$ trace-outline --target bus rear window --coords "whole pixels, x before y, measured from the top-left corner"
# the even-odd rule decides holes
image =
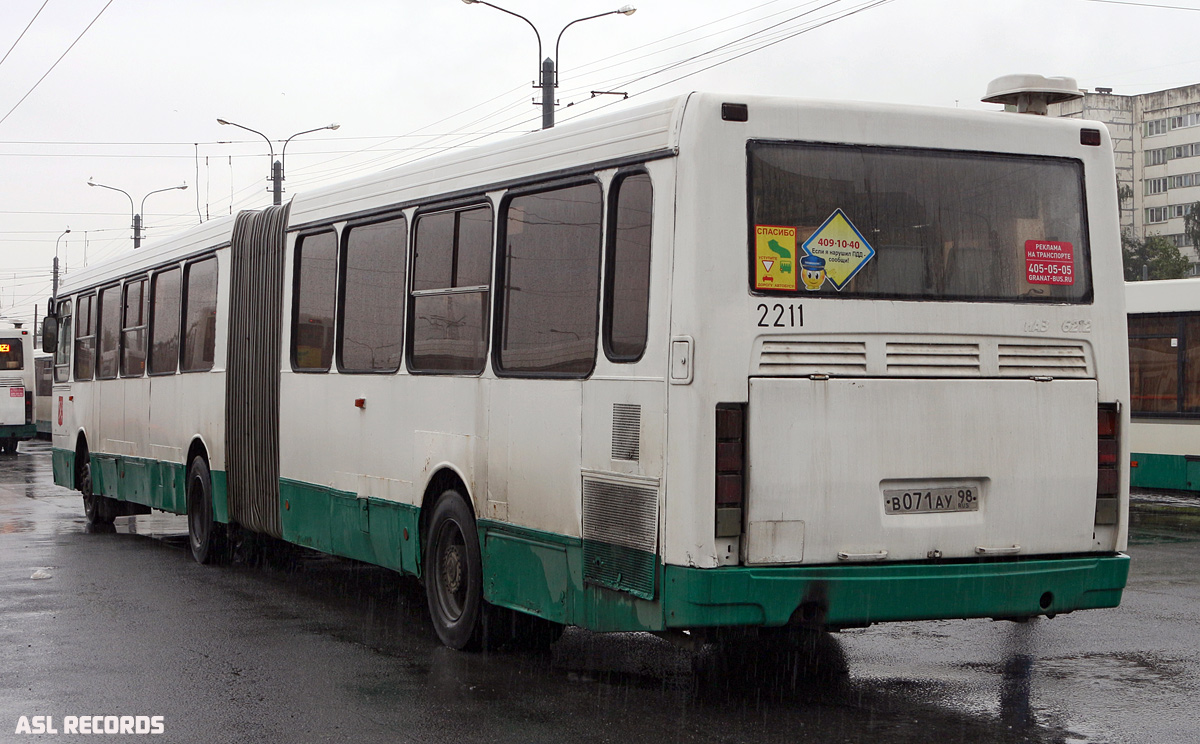
[[[20,338],[8,338],[0,337],[0,371],[15,371],[24,369],[24,356],[22,344]]]
[[[754,142],[749,145],[751,291],[888,299],[1090,303],[1092,294],[1081,162],[1069,159],[950,151],[857,146]]]

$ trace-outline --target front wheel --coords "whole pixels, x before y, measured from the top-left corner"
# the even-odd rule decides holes
[[[114,509],[111,500],[106,497],[93,493],[93,481],[89,453],[83,452],[78,475],[78,489],[82,495],[87,524],[94,526],[102,526],[111,525],[115,519]]]
[[[456,489],[447,489],[439,498],[430,519],[425,555],[425,586],[431,617],[438,636],[445,645],[457,650],[478,648],[482,640],[482,568],[480,550],[474,517],[463,496]]]
[[[200,456],[196,456],[189,467],[187,478],[187,510],[189,534],[189,545],[192,556],[197,563],[204,564],[212,562],[219,557],[226,545],[220,532],[220,525],[214,522],[212,500],[212,486],[211,475],[206,461]]]

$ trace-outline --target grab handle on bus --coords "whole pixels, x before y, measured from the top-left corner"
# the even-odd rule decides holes
[[[974,551],[980,555],[1010,555],[1019,553],[1021,549],[1019,545],[1013,545],[1004,547],[993,547],[977,546]]]
[[[878,561],[885,560],[888,555],[888,550],[880,550],[880,551],[868,553],[857,553],[837,552],[838,559],[844,561]]]

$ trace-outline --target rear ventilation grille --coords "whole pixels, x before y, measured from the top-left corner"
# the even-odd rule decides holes
[[[583,482],[583,520],[584,582],[625,592],[647,599],[654,598],[655,569],[657,560],[658,489],[648,483],[630,483],[584,477]]]
[[[639,461],[640,455],[641,406],[632,404],[614,404],[611,449],[611,456],[613,460]]]
[[[864,376],[867,372],[867,362],[866,343],[861,341],[807,340],[785,341],[775,341],[765,340],[763,345],[759,363],[759,373],[771,376],[790,376],[814,374],[823,374],[853,376]]]
[[[23,379],[20,377],[0,377],[0,386],[23,386]]]
[[[1083,347],[1079,345],[1022,345],[1001,343],[998,347],[998,359],[1000,375],[1004,377],[1019,377],[1042,376],[1084,378],[1089,377],[1088,361]]]
[[[904,343],[887,343],[885,349],[888,375],[906,377],[975,377],[982,375],[980,348],[978,344],[934,343]]]
[[[761,340],[753,375],[772,377],[828,376],[833,377],[957,378],[1027,378],[1038,377],[1094,379],[1095,364],[1090,343],[1019,337],[901,335],[897,334],[862,334],[848,336],[816,335],[801,337],[768,337]]]

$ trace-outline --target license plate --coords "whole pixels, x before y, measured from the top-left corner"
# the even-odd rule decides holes
[[[955,512],[979,511],[979,490],[977,486],[951,486],[926,489],[891,489],[883,491],[885,514],[917,514]]]

